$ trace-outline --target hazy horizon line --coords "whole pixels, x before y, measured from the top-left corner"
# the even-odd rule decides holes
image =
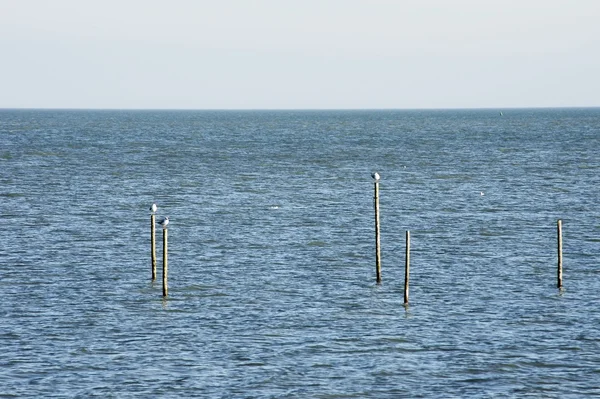
[[[133,107],[117,108],[74,107],[0,107],[0,110],[62,110],[66,111],[70,110],[77,111],[418,111],[471,110],[515,110],[538,109],[591,109],[600,108],[600,104],[596,106],[518,106],[496,107],[426,107],[404,108],[395,108],[391,107],[387,108],[137,108]]]

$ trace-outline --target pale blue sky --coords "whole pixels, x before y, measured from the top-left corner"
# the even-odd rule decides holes
[[[187,0],[158,1],[152,0],[0,0],[0,108],[120,108],[211,109],[476,108],[600,106],[600,1],[594,0]]]

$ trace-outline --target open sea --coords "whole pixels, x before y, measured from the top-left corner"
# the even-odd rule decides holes
[[[164,111],[0,110],[0,398],[567,398],[600,397],[600,108],[564,109],[321,111]],[[150,205],[156,201],[159,216],[169,216],[169,296],[162,298],[162,229],[156,228],[158,280],[151,282]],[[372,171],[380,172],[382,283],[376,284]],[[403,307],[405,232],[411,233],[410,304]],[[557,219],[563,223],[564,290],[557,290]]]

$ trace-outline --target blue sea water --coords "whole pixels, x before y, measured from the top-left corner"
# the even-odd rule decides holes
[[[0,110],[0,298],[0,398],[20,397],[309,398],[485,398],[520,397],[576,398],[600,395],[600,108],[476,110],[380,111],[148,111]],[[155,201],[160,216],[169,216],[169,297],[161,298],[162,232],[157,229],[158,281],[151,282],[149,207]],[[372,170],[381,173],[380,192],[383,284],[376,284]],[[411,286],[409,307],[403,307],[405,231],[411,231]],[[563,220],[564,290],[556,289],[557,220]]]

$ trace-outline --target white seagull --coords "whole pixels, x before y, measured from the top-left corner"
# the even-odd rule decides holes
[[[154,213],[157,211],[157,206],[154,202],[150,208],[150,210],[153,214]]]
[[[169,224],[169,217],[167,216],[158,222],[163,228],[164,229],[166,229],[168,224]]]
[[[376,182],[380,180],[380,176],[378,172],[373,172],[371,175],[372,177]]]

